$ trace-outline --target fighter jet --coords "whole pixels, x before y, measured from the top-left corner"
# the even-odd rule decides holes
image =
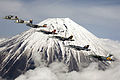
[[[104,57],[106,56],[94,55],[93,54],[88,56],[91,57],[100,61],[115,61],[115,59],[111,58],[114,56],[110,54],[111,55]]]
[[[25,23],[26,24],[30,23],[30,21],[26,21],[21,19],[19,19],[14,22],[16,23]]]
[[[47,24],[45,24],[41,26],[36,24],[33,24],[33,20],[31,19],[28,21],[30,22],[25,25],[33,28],[34,28],[47,27]]]
[[[2,19],[14,20],[18,20],[18,17],[17,16],[9,15],[7,16],[6,16]]]
[[[74,48],[76,50],[80,50],[78,51],[83,50],[90,51],[92,49],[88,49],[89,47],[89,45],[85,45],[84,47],[73,45],[69,45],[66,47]]]
[[[45,34],[57,34],[56,31],[56,29],[55,29],[52,31],[41,30],[38,32],[41,32]]]
[[[62,41],[75,41],[73,39],[73,35],[69,36],[71,37],[65,38],[67,37],[55,36],[51,36],[54,38],[58,39]]]
[[[28,23],[28,24],[25,25],[33,28],[35,28],[46,27],[48,27],[44,25],[42,26],[35,24]]]

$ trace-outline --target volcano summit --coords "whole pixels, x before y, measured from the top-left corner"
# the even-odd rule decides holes
[[[98,68],[104,70],[108,67],[109,63],[107,62],[102,62],[91,58],[88,56],[92,54],[94,55],[107,56],[109,53],[105,50],[103,45],[101,43],[100,39],[95,36],[87,30],[81,26],[71,20],[72,19],[66,18],[49,18],[39,23],[38,25],[42,25],[47,24],[47,27],[39,28],[33,28],[20,34],[15,36],[10,39],[0,42],[0,76],[1,76],[8,79],[13,79],[30,69],[33,69],[39,66],[50,66],[48,65],[54,62],[61,62],[68,66],[68,72],[71,71],[76,70],[74,71],[79,71],[88,66],[92,62],[97,62],[98,64]],[[43,31],[53,31],[56,30],[56,34],[47,34]],[[86,45],[89,45],[89,50],[84,49],[85,44]]]

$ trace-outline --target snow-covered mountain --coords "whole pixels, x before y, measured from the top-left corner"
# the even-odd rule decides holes
[[[33,69],[38,66],[48,66],[53,62],[61,62],[68,66],[68,71],[72,71],[74,70],[78,71],[83,69],[82,68],[86,67],[92,62],[94,62],[95,61],[88,57],[88,55],[93,54],[101,55],[103,56],[107,56],[109,53],[105,50],[103,45],[100,43],[102,43],[99,38],[98,38],[87,30],[81,26],[71,20],[72,19],[66,18],[49,18],[39,23],[38,25],[43,26],[41,25],[47,24],[48,27],[42,28],[33,28],[20,34],[15,36],[10,39],[2,41],[0,44],[0,74],[1,76],[9,79],[13,79],[30,69]],[[60,38],[55,38],[55,36],[64,37],[68,37],[70,36],[73,35],[73,40],[75,41],[65,41],[58,39]],[[90,45],[89,50],[90,48],[90,51],[82,50],[77,50],[74,48],[75,46],[85,47],[84,46],[86,45]],[[110,65],[107,63],[98,61],[98,68],[101,69],[105,69],[108,67],[105,65]],[[55,28],[58,34],[46,34],[42,32],[41,31],[41,30],[52,31],[54,30]],[[69,45],[73,45],[73,47],[72,47]]]

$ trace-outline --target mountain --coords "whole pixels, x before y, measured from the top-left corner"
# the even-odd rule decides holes
[[[92,62],[98,62],[98,68],[104,70],[108,67],[106,66],[110,64],[106,62],[102,62],[91,59],[88,55],[93,54],[104,56],[107,56],[109,53],[105,50],[103,45],[100,43],[102,43],[101,40],[84,28],[78,24],[72,21],[71,19],[67,18],[49,18],[39,23],[38,25],[43,26],[41,25],[47,24],[47,27],[43,28],[31,28],[31,29],[13,37],[9,39],[5,40],[0,43],[0,76],[4,77],[2,78],[12,79],[16,78],[16,77],[30,69],[33,69],[39,66],[49,66],[53,62],[61,62],[67,65],[68,67],[68,71],[74,71],[72,70],[79,71],[88,66]],[[78,50],[77,51],[76,46],[84,47],[82,46],[89,45],[90,47],[89,46],[90,51],[82,50]],[[40,31],[51,31],[56,30],[56,33],[58,34],[47,34],[43,32]],[[59,38],[67,38],[72,35],[73,35],[73,39],[71,42],[70,40],[66,41]]]

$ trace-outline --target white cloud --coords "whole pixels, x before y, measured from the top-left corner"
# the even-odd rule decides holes
[[[119,50],[120,46],[120,41],[115,41],[107,39],[100,39],[105,42],[102,44],[107,47],[104,48],[107,50],[112,54],[115,54],[113,55],[119,59],[120,59],[120,48]]]
[[[22,75],[18,78],[15,80],[57,80],[57,79],[56,75],[52,72],[51,71],[49,68],[43,67],[45,68],[38,68],[40,67],[36,68],[35,70],[29,70],[29,71],[24,74],[26,75]]]

